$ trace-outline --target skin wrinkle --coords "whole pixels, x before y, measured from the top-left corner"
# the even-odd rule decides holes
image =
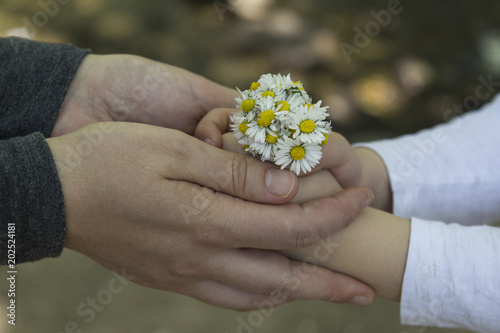
[[[233,192],[236,196],[241,197],[245,197],[246,191],[247,178],[248,174],[247,170],[248,166],[247,164],[247,160],[241,156],[236,154],[232,156],[230,167],[231,173],[233,177],[232,182],[233,188]]]

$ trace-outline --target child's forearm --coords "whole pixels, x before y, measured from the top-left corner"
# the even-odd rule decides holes
[[[319,243],[307,248],[283,252],[288,256],[298,260],[311,259],[320,265],[335,271],[341,272],[352,276],[371,285],[379,296],[399,302],[409,244],[410,232],[410,221],[372,208],[367,208],[355,220],[352,224]],[[301,201],[336,193],[340,188],[331,175],[326,171],[321,171],[313,175],[301,178],[298,196],[295,198]],[[309,224],[315,221],[304,221]]]
[[[375,290],[377,295],[392,300],[399,301],[401,294],[401,290],[409,243],[410,221],[398,218],[385,212],[378,211],[372,208],[367,208],[351,225],[331,236],[322,242],[307,248],[283,252],[287,256],[298,260],[313,259],[319,265],[354,277],[372,286]]]

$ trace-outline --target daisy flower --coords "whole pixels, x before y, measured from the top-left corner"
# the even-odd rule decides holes
[[[255,142],[250,145],[251,149],[259,155],[263,161],[274,161],[274,158],[277,145],[276,144],[279,138],[278,134],[275,132],[271,132],[266,134],[264,143]]]
[[[256,142],[263,143],[267,134],[278,132],[278,130],[275,124],[276,119],[276,114],[272,109],[268,109],[263,111],[259,114],[256,122],[252,122],[248,125],[248,129],[246,133],[249,137],[254,139]]]
[[[293,93],[292,94],[288,94],[289,96],[284,100],[287,102],[289,109],[290,110],[294,111],[301,106],[311,101],[309,100],[305,100],[301,94]]]
[[[254,138],[256,142],[260,143],[264,143],[267,134],[278,133],[278,130],[276,125],[280,125],[282,118],[281,118],[286,111],[281,111],[277,110],[274,99],[270,97],[266,97],[265,99],[261,99],[258,103],[258,109],[263,110],[255,114],[256,120],[257,121],[249,123],[249,128],[247,134],[249,137]]]
[[[328,114],[321,110],[320,103],[313,105],[305,104],[298,108],[293,117],[289,121],[289,128],[293,133],[293,139],[299,138],[302,142],[313,143],[311,142],[320,143],[325,140],[325,135],[331,131],[329,122],[325,120]]]
[[[306,143],[302,142],[298,139],[293,139],[285,137],[278,141],[276,149],[275,163],[283,169],[290,165],[290,170],[299,175],[301,171],[305,174],[318,164],[322,156],[321,148],[318,144],[312,143]]]
[[[264,161],[271,161],[283,168],[288,167],[297,174],[309,172],[319,161],[321,157],[321,146],[326,144],[331,127],[327,117],[327,107],[321,106],[321,101],[315,104],[305,90],[301,82],[292,80],[290,76],[264,74],[257,82],[253,82],[248,90],[240,91],[240,97],[236,98],[238,111],[231,116],[231,130],[245,150],[254,156]]]
[[[237,113],[233,113],[230,118],[231,122],[230,127],[233,133],[233,134],[238,140],[245,136],[247,136],[248,124],[252,122],[254,117],[254,113],[247,114]]]
[[[237,89],[241,96],[236,98],[237,105],[236,107],[245,113],[247,113],[253,110],[255,106],[256,102],[255,98],[247,91],[242,92],[238,89]]]

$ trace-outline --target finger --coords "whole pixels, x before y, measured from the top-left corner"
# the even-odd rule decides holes
[[[300,203],[317,199],[324,197],[328,197],[333,196],[338,192],[342,191],[342,187],[338,183],[336,180],[328,170],[321,170],[312,175],[305,177],[299,177],[299,188],[300,190],[291,202]]]
[[[219,282],[233,287],[237,289],[268,296],[275,306],[280,304],[298,299],[313,300],[324,300],[339,303],[349,302],[357,296],[365,295],[373,301],[374,293],[372,288],[364,283],[342,274],[335,273],[325,268],[303,262],[290,260],[273,251],[249,249],[234,249],[225,251],[211,261],[211,269]],[[323,255],[328,252],[324,250],[318,252],[318,258],[308,258],[310,262],[320,263],[329,259]]]
[[[358,156],[354,151],[350,143],[340,134],[333,132],[329,134],[328,143],[322,147],[322,157],[319,164],[311,172],[317,172],[318,170],[327,169],[332,173],[339,182],[344,185],[358,184],[360,175],[358,174],[360,161]]]
[[[103,258],[91,257],[91,258],[105,267],[124,276],[129,280],[140,285],[150,288],[175,292],[183,294],[215,306],[242,311],[249,311],[257,308],[259,303],[269,298],[269,296],[263,295],[240,289],[215,281],[207,280],[203,280],[198,282],[188,281],[186,279],[182,285],[178,285],[176,289],[171,289],[172,285],[171,281],[159,280],[155,278],[131,275],[129,270],[124,267],[119,267],[114,263]],[[146,269],[148,274],[151,274],[152,268]]]
[[[238,141],[235,136],[231,133],[226,133],[222,135],[222,149],[228,151],[245,155],[249,155],[249,153],[245,151],[242,145],[238,143]]]
[[[320,199],[303,204],[265,205],[242,200],[228,195],[212,191],[206,188],[185,182],[175,182],[174,186],[169,186],[160,192],[167,193],[176,193],[177,203],[174,207],[166,207],[160,196],[155,200],[158,218],[166,214],[179,221],[179,225],[183,228],[190,227],[189,231],[198,242],[213,248],[255,248],[279,250],[300,248],[311,245],[343,228],[351,222],[373,199],[371,191],[365,188],[352,188],[342,191],[334,197]]]
[[[242,290],[219,282],[206,280],[195,284],[188,288],[185,293],[187,295],[212,305],[219,307],[242,311],[248,311],[262,308],[264,304],[271,304],[271,306],[266,306],[266,308],[273,307],[277,305],[272,303],[269,296],[263,295]]]
[[[189,78],[190,85],[193,93],[198,102],[207,112],[215,108],[220,107],[230,108],[235,106],[236,104],[235,98],[239,96],[239,94],[236,90],[220,85],[199,75],[188,72],[192,75]]]
[[[206,116],[202,118],[197,127],[195,133],[195,137],[212,145],[220,148],[222,145],[222,134],[223,134],[229,131],[229,123],[231,114],[238,110],[233,109],[223,108],[212,109]]]
[[[238,201],[238,205],[234,199],[220,206],[223,210],[222,216],[233,223],[234,228],[222,228],[215,231],[227,247],[242,247],[281,250],[307,247],[342,229],[352,222],[373,199],[372,191],[365,188],[350,188],[339,193],[333,197],[319,199],[298,205],[291,203],[279,206],[261,205],[255,203]]]
[[[127,279],[133,282],[146,287],[151,288],[179,293],[192,297],[215,306],[237,310],[246,311],[256,309],[261,302],[269,298],[269,296],[256,293],[240,289],[215,281],[207,280],[205,276],[199,277],[201,281],[184,278],[182,283],[178,284],[173,288],[174,283],[171,280],[165,279],[166,273],[161,271],[162,267],[158,267],[156,260],[152,259],[153,264],[147,264],[141,263],[143,274],[137,273],[132,274],[133,270],[109,261],[105,258],[91,256],[92,259],[108,269],[123,276]],[[160,272],[155,272],[160,269]]]
[[[169,154],[162,155],[164,168],[164,178],[187,181],[201,185],[208,188],[250,201],[277,204],[287,202],[294,197],[298,190],[298,179],[290,170],[281,170],[275,166],[268,163],[264,163],[252,157],[225,151],[211,146],[182,133],[168,138],[168,146]]]
[[[328,133],[328,142],[322,146],[322,158],[319,163],[317,167],[320,167],[321,169],[330,168],[334,168],[343,165],[350,159],[351,153],[352,148],[349,142],[340,134],[335,132]]]

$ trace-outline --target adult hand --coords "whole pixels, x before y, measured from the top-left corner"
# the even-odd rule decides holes
[[[118,121],[135,122],[177,129],[192,135],[196,126],[201,118],[211,109],[215,107],[234,106],[234,98],[237,94],[236,90],[229,89],[183,69],[132,55],[88,55],[83,60],[70,86],[50,136],[57,136],[69,133],[89,124],[104,121]]]
[[[254,159],[215,148],[179,131],[140,124],[115,122],[94,124],[67,135],[48,139],[60,175],[65,201],[67,224],[66,246],[92,258],[108,268],[134,276],[133,281],[144,286],[181,293],[221,307],[245,310],[279,304],[296,299],[322,299],[335,302],[359,302],[358,295],[369,295],[373,300],[373,290],[367,285],[349,277],[336,274],[326,269],[290,260],[272,250],[292,249],[311,245],[346,225],[371,201],[371,191],[364,189],[352,189],[331,197],[300,204],[287,203],[297,192],[297,177],[289,171],[282,171]]]
[[[312,171],[313,173],[324,169],[328,169],[338,182],[344,188],[359,186],[368,187],[373,191],[375,198],[371,205],[373,207],[390,212],[392,211],[392,191],[387,170],[384,162],[378,154],[370,149],[360,147],[354,149],[349,142],[340,134],[334,132],[329,134],[327,146],[322,149],[323,156],[319,163]],[[229,116],[237,110],[229,108],[217,108],[210,111],[199,123],[194,135],[201,140],[206,141],[213,142],[215,146],[220,147],[223,145],[222,135],[229,131]]]

